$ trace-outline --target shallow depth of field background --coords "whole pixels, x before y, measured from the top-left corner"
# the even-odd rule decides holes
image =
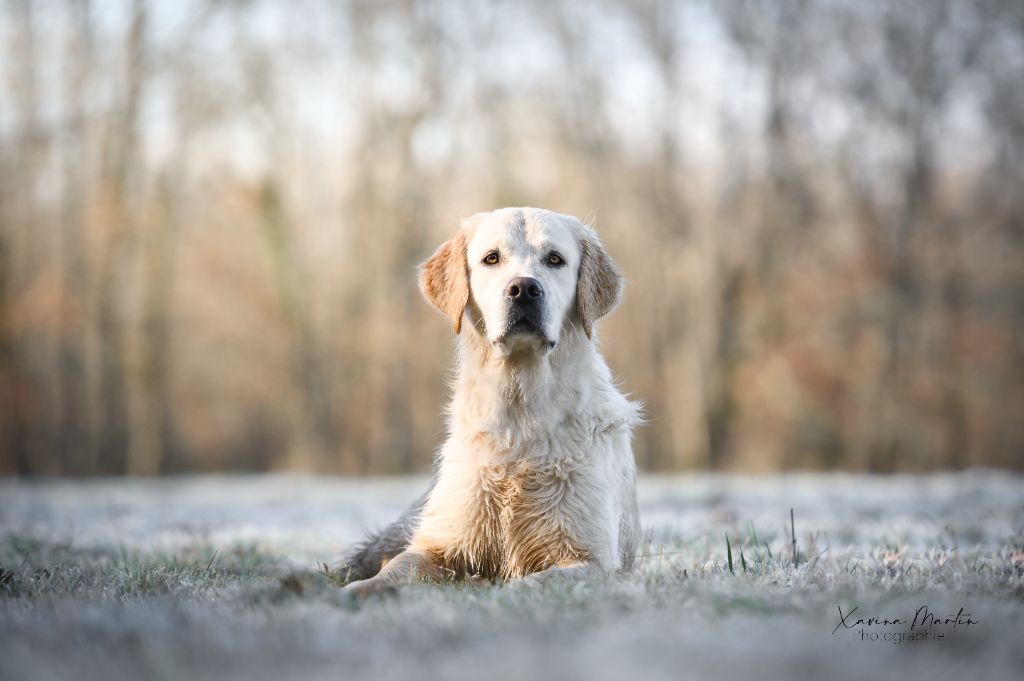
[[[602,0],[597,2],[163,1],[15,0],[0,10],[0,474],[93,475],[289,469],[355,474],[426,471],[441,435],[452,339],[443,319],[418,298],[414,268],[466,215],[505,205],[538,205],[592,220],[629,279],[624,305],[601,326],[601,347],[625,389],[646,402],[649,425],[637,433],[637,462],[650,471],[822,469],[918,471],[973,466],[1024,467],[1024,7],[1014,0],[693,2]]]

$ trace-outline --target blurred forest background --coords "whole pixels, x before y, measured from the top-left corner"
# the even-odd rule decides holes
[[[625,389],[646,402],[650,422],[637,436],[637,460],[646,470],[919,470],[982,465],[1024,469],[1024,5],[1019,0],[525,1],[179,1],[2,0],[0,30],[0,473],[32,475],[156,474],[191,471],[293,469],[369,475],[427,470],[441,435],[452,344],[446,321],[418,298],[414,267],[470,213],[508,205],[538,205],[592,220],[629,278],[625,303],[601,325],[603,350]]]

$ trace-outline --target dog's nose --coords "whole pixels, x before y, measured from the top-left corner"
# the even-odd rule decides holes
[[[542,298],[544,294],[543,288],[537,279],[530,277],[518,277],[511,280],[508,284],[505,291],[506,297],[514,301],[523,302],[530,300],[538,300]]]

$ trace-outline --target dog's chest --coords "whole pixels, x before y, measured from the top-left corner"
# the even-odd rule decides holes
[[[513,463],[482,466],[479,470],[476,504],[477,526],[470,549],[482,574],[491,577],[514,578],[542,570],[552,565],[586,558],[577,530],[580,503],[574,487],[580,467],[569,459],[555,462],[518,461]]]

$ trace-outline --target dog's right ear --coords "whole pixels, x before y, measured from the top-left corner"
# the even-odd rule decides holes
[[[434,254],[420,266],[419,287],[424,297],[434,306],[448,317],[455,334],[461,333],[463,315],[469,299],[469,290],[468,267],[466,254],[467,234],[465,229],[461,229],[438,248]]]

